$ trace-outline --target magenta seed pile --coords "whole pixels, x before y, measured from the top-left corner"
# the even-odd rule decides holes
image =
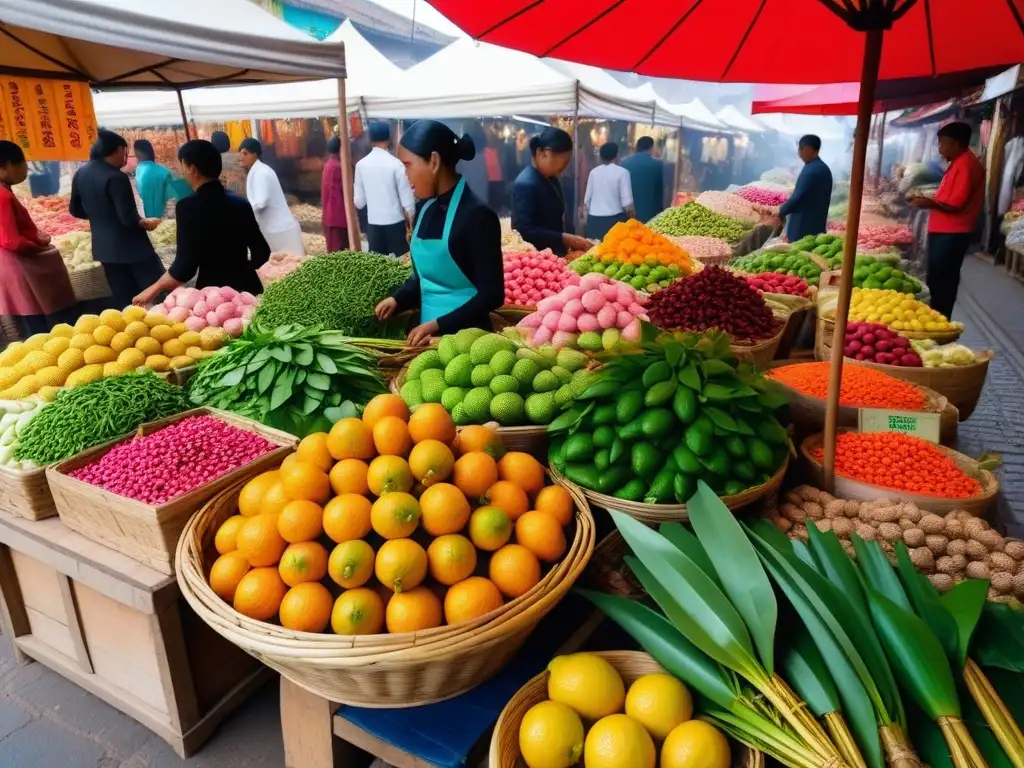
[[[145,436],[137,437],[117,445],[98,460],[72,472],[70,476],[118,495],[154,505],[159,505],[213,481],[273,450],[277,447],[259,435],[232,426],[214,417],[205,415],[190,417]]]

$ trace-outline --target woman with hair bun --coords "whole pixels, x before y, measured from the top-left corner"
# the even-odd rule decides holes
[[[376,306],[376,317],[382,321],[397,312],[419,309],[419,323],[408,335],[407,343],[411,346],[425,345],[431,336],[450,334],[464,328],[475,327],[491,330],[489,313],[504,302],[504,284],[500,224],[497,215],[476,196],[456,170],[458,161],[471,161],[476,155],[475,143],[468,135],[458,136],[448,127],[438,121],[420,120],[403,133],[397,155],[405,167],[409,182],[419,202],[410,248],[414,274],[388,298]]]

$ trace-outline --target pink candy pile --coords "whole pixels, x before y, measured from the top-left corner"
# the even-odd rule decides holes
[[[222,327],[231,337],[239,337],[251,317],[259,301],[257,297],[248,292],[239,292],[230,287],[207,287],[203,289],[191,288],[182,286],[171,292],[161,305],[156,306],[156,311],[161,312],[174,322],[184,322],[190,330],[199,331],[207,327]]]
[[[780,206],[788,200],[789,194],[781,191],[752,186],[748,186],[738,189],[735,194],[739,195],[750,202],[773,207]]]
[[[74,478],[122,496],[153,505],[159,505],[209,483],[277,448],[258,434],[239,429],[211,416],[188,417],[153,433],[118,444],[98,460],[72,472]]]
[[[907,245],[913,242],[914,238],[912,231],[908,226],[900,224],[886,225],[869,225],[862,224],[858,230],[858,247],[867,250],[881,249],[890,246]],[[828,232],[834,234],[843,234],[846,228],[844,222],[833,222],[828,224]]]
[[[504,258],[505,303],[509,305],[522,306],[536,306],[540,300],[554,295],[569,285],[577,285],[581,277],[569,269],[565,260],[554,254],[549,248],[542,251],[524,251],[505,253]]]

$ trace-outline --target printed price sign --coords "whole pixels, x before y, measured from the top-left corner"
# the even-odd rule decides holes
[[[882,409],[859,409],[859,431],[867,433],[888,432],[897,432],[918,437],[929,441],[938,444],[940,436],[940,415],[936,413],[886,410]]]

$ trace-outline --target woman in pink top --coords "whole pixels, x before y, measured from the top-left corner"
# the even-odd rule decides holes
[[[342,251],[349,247],[349,241],[342,183],[343,176],[340,161],[341,140],[337,137],[332,137],[327,144],[328,158],[323,171],[321,192],[322,212],[322,223],[328,252]]]

